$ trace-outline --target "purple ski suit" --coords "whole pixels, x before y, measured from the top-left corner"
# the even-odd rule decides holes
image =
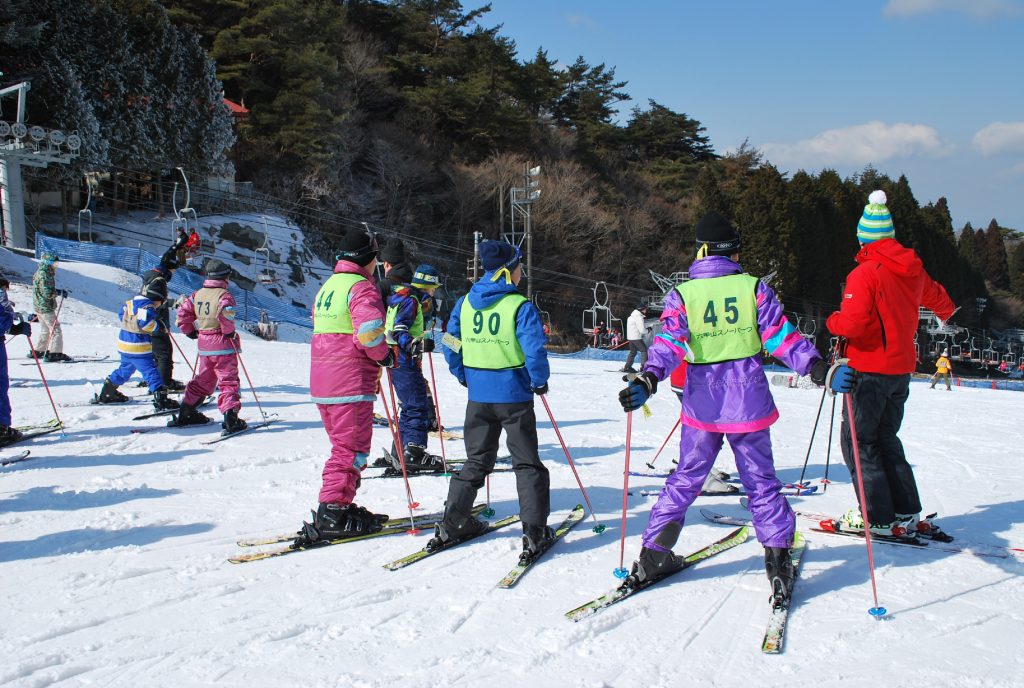
[[[654,540],[669,522],[683,523],[687,509],[698,495],[726,438],[732,447],[741,481],[749,497],[749,503],[757,538],[765,547],[791,547],[796,519],[781,491],[782,485],[775,474],[769,427],[779,417],[760,360],[760,354],[746,358],[713,363],[689,365],[681,414],[682,430],[679,467],[667,480],[657,502],[652,509],[643,537],[643,547],[664,551]],[[769,353],[801,374],[806,374],[820,356],[812,344],[803,338],[786,318],[772,289],[759,281],[756,292],[757,326],[763,346]],[[662,317],[662,332],[652,343],[644,370],[664,381],[690,352],[686,306],[679,293],[673,289],[666,298]],[[706,279],[742,273],[742,267],[725,256],[711,256],[692,263],[689,274],[692,279]]]

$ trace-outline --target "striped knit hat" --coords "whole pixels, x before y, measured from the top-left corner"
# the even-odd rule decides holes
[[[865,207],[861,218],[857,226],[857,236],[860,243],[865,244],[878,240],[895,237],[894,227],[890,213],[886,206],[887,198],[884,192],[880,190],[876,190],[869,195],[868,203]]]

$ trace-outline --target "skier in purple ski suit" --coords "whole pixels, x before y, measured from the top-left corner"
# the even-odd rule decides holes
[[[681,415],[682,430],[678,470],[668,477],[643,534],[643,548],[630,577],[635,582],[659,578],[685,567],[682,559],[671,552],[683,524],[686,511],[699,494],[726,437],[733,449],[739,476],[748,495],[756,536],[766,549],[766,567],[773,589],[787,596],[793,577],[790,551],[795,530],[795,516],[782,492],[782,484],[775,474],[769,428],[779,417],[761,363],[761,347],[798,372],[822,384],[829,368],[809,341],[805,340],[788,321],[771,287],[744,273],[738,262],[741,237],[723,216],[712,210],[697,225],[698,256],[688,272],[691,280],[668,293],[662,316],[662,332],[653,340],[644,369],[619,396],[626,412],[638,409],[684,359],[689,364]],[[684,294],[690,294],[691,303],[684,302]]]

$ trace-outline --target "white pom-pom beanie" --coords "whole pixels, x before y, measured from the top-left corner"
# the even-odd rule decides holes
[[[886,206],[887,198],[884,191],[876,190],[869,195],[868,203],[865,207],[861,218],[857,226],[857,236],[859,241],[864,244],[883,239],[895,237],[894,227],[890,213]]]

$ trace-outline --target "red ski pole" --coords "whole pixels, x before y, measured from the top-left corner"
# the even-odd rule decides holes
[[[626,427],[625,460],[623,490],[623,500],[621,529],[620,540],[620,556],[619,567],[612,571],[617,578],[624,579],[628,576],[628,571],[624,566],[624,552],[626,533],[626,526],[628,503],[628,494],[630,459],[631,436],[632,422],[632,411],[627,412]]]
[[[654,470],[655,468],[654,464],[677,430],[680,426],[681,422],[681,416],[677,419],[675,424],[656,454],[653,460],[646,464],[650,469]]]
[[[63,423],[59,416],[59,414],[47,381],[42,369],[40,361],[33,344],[30,336],[26,336],[28,340],[32,354],[34,360],[47,393],[57,421],[60,428],[61,436],[66,438],[66,434],[63,428]]]
[[[193,367],[187,356],[175,339],[170,331],[168,329],[168,335],[174,346],[182,356],[185,362],[190,368],[194,377],[196,373],[195,367]]]
[[[882,619],[887,613],[886,608],[879,606],[875,576],[870,527],[866,506],[866,500],[859,449],[855,425],[853,401],[851,393],[847,393],[845,401],[850,429],[854,460],[859,491],[859,500],[861,513],[864,525],[864,531],[874,605],[868,612],[877,619]]]
[[[228,339],[234,351],[248,383],[264,422],[268,421],[268,416],[264,411],[255,390],[254,386],[246,369],[240,353],[232,338]]]
[[[546,398],[546,395],[541,394],[540,397],[568,461],[578,485],[590,511],[591,516],[595,523],[593,531],[598,534],[604,531],[607,527],[597,521],[593,508],[586,491],[581,481],[574,462],[564,441]]]
[[[396,409],[393,417],[385,395],[381,388],[381,398],[399,461],[407,494],[407,498],[410,515],[411,527],[408,533],[413,534],[418,533],[412,513],[413,509],[419,508],[420,504],[414,500],[404,459],[404,453],[401,448],[401,438],[397,415],[397,407],[391,406]],[[393,384],[390,369],[385,368],[390,388],[393,394]]]

